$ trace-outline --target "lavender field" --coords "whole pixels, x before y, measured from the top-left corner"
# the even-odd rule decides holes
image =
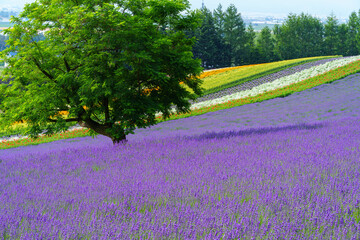
[[[46,144],[4,150],[0,150],[0,237],[12,239],[360,239],[360,73],[335,82],[285,97],[210,113],[194,117],[161,123],[149,129],[142,129],[130,136],[128,144],[113,146],[110,140],[102,137],[70,139]]]

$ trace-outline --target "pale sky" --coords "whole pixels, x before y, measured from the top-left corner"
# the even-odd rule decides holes
[[[290,13],[294,13],[298,14],[304,12],[318,17],[329,16],[332,12],[339,18],[348,18],[351,12],[360,10],[360,0],[243,0],[239,1],[231,0],[204,0],[205,6],[211,10],[217,7],[220,2],[224,8],[228,7],[232,2],[241,14],[245,16],[251,14],[257,13],[263,16],[266,15],[279,15],[286,16]],[[0,0],[0,8],[9,7],[17,7],[22,8],[25,3],[33,2],[35,0]],[[189,0],[193,8],[201,8],[203,0]]]
[[[189,0],[193,8],[201,8],[202,4],[202,1],[204,1],[206,7],[211,10],[216,9],[220,2],[224,8],[227,8],[230,4],[234,4],[238,10],[242,15],[246,15],[255,13],[259,13],[262,15],[282,15],[286,16],[290,13],[294,13],[298,14],[302,12],[310,14],[318,17],[329,16],[333,12],[337,18],[348,18],[352,11],[358,12],[360,9],[360,0],[244,0],[238,1],[232,0]]]

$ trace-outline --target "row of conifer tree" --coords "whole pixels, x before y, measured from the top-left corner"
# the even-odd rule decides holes
[[[220,4],[217,9],[212,12],[206,8],[201,9],[203,18],[202,25],[196,32],[190,33],[191,36],[195,36],[198,40],[193,49],[194,57],[202,59],[203,68],[214,68],[252,64],[307,57],[327,55],[336,55],[351,56],[360,54],[360,12],[352,12],[346,23],[340,23],[334,14],[330,14],[324,22],[320,19],[304,13],[300,14],[289,14],[283,24],[279,25],[275,25],[273,29],[265,26],[258,34],[254,29],[252,25],[246,26],[240,14],[235,6],[231,4],[225,11]]]

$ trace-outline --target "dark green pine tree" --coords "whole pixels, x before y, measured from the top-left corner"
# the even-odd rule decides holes
[[[256,35],[255,31],[254,29],[251,23],[250,23],[246,31],[245,49],[244,58],[244,64],[250,64],[259,63],[260,61],[260,55],[256,46],[256,41],[255,43]]]
[[[340,40],[339,33],[339,26],[338,21],[335,15],[331,14],[332,15],[328,16],[327,20],[324,26],[325,27],[324,36],[324,54],[327,55],[331,55],[340,54],[338,49]]]
[[[219,53],[218,59],[218,63],[219,67],[229,67],[231,64],[231,55],[230,57],[231,52],[230,45],[225,43],[224,32],[224,22],[225,14],[222,8],[222,4],[219,4],[217,8],[213,11],[214,23],[217,34],[220,38],[220,43],[218,47]]]
[[[202,8],[203,17],[202,26],[197,30],[195,35],[198,40],[193,49],[194,57],[202,59],[202,66],[206,69],[216,68],[223,67],[227,66],[225,54],[224,48],[225,48],[223,40],[218,32],[216,31],[214,18],[212,14],[207,8]]]
[[[346,56],[348,52],[347,39],[349,35],[348,32],[349,32],[348,25],[344,23],[342,24],[340,24],[338,28],[338,35],[340,40],[338,42],[337,49],[337,53],[338,55],[342,55]]]
[[[231,65],[243,65],[245,58],[244,54],[245,50],[245,44],[246,40],[245,31],[245,25],[240,13],[237,12],[236,6],[232,4],[225,10],[224,23],[224,37],[225,41],[230,47],[230,53]]]
[[[262,62],[270,62],[274,60],[274,40],[272,36],[271,29],[267,26],[261,30],[258,40],[257,38],[257,47],[258,47]]]
[[[347,32],[346,43],[347,51],[345,55],[350,56],[358,55],[360,52],[360,43],[358,39],[360,32],[360,10],[359,13],[359,17],[356,12],[352,12],[349,17],[349,19],[347,23],[347,27],[348,31]]]
[[[213,11],[214,22],[216,30],[221,37],[225,36],[224,35],[224,13],[222,9],[222,5],[220,3],[217,8]]]
[[[280,47],[281,41],[281,29],[280,25],[276,24],[275,24],[273,28],[274,44],[274,54],[276,55],[277,59],[281,60],[285,59],[282,56]]]
[[[275,35],[276,37],[277,49],[282,59],[290,59],[297,58],[301,55],[301,50],[299,42],[297,39],[297,29],[298,23],[296,14],[290,14],[287,18],[285,22],[277,29],[276,30]]]

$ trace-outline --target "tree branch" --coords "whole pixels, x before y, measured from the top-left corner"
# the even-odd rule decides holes
[[[68,73],[69,71],[70,73],[71,69],[65,57],[65,55],[63,59],[64,59],[64,60],[65,65]]]
[[[81,64],[69,70],[73,71],[77,70],[79,67],[83,66],[83,64]]]
[[[103,104],[105,108],[105,122],[108,122],[109,118],[110,120],[109,105],[109,101],[107,97],[105,97],[103,101]]]
[[[49,79],[54,80],[54,77],[47,72],[43,69],[42,69],[40,65],[34,57],[32,58],[35,64],[41,72],[49,78]]]
[[[96,119],[98,122],[102,122],[101,121],[94,112],[93,114],[92,112],[92,114]]]

